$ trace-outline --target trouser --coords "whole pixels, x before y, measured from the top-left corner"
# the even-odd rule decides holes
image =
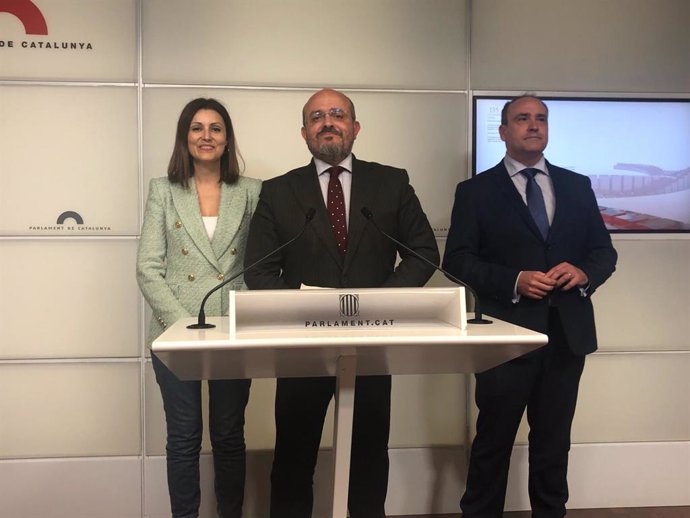
[[[316,378],[282,378],[277,380],[276,407],[276,442],[271,481],[271,518],[311,518],[313,502],[313,476],[326,412],[335,390],[335,377]],[[355,393],[351,463],[349,482],[348,507],[351,518],[383,518],[388,478],[388,454],[387,449],[390,424],[390,402],[391,376],[358,376],[355,383]]]
[[[556,309],[551,309],[549,320],[549,343],[541,349],[476,375],[476,391],[475,398],[479,411],[476,436],[472,445],[466,491],[460,503],[464,518],[500,518],[503,512],[511,452],[522,416],[526,407],[529,426],[529,495],[534,518],[560,518],[566,515],[565,506],[568,499],[567,470],[571,425],[575,410],[580,377],[584,367],[585,357],[574,355],[569,349]]]
[[[173,518],[198,518],[200,499],[199,462],[203,429],[202,416],[201,381],[181,381],[152,353],[152,362],[163,399],[167,429],[166,460],[169,493]],[[213,453],[215,480],[214,484],[219,518],[240,518],[244,493],[245,471],[244,412],[248,400],[251,380],[209,380],[209,431]]]

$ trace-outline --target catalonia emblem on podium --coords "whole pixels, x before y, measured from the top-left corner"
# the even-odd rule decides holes
[[[340,295],[339,299],[340,307],[340,315],[349,317],[358,316],[359,314],[359,296],[354,294],[347,294],[343,295]]]

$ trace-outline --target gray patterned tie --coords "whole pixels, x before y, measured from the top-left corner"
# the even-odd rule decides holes
[[[527,178],[526,195],[527,205],[534,220],[544,239],[547,237],[549,230],[549,223],[542,191],[535,179],[536,175],[542,171],[534,168],[527,168],[519,172]]]

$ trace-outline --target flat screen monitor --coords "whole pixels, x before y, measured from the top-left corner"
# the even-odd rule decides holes
[[[613,232],[658,233],[690,232],[690,99],[563,97],[540,96],[549,108],[549,142],[544,155],[550,162],[589,177],[607,228]],[[505,156],[505,146],[499,135],[501,111],[509,96],[473,96],[473,176],[496,165]]]

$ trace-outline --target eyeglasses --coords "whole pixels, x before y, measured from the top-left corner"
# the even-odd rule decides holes
[[[325,112],[323,111],[314,111],[308,115],[308,120],[310,124],[315,124],[325,120],[327,115],[332,119],[339,121],[344,121],[348,117],[348,113],[344,110],[340,108],[332,108]]]

